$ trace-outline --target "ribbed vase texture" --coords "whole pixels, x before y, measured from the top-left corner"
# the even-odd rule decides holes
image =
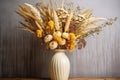
[[[56,51],[49,64],[49,69],[50,75],[52,80],[68,80],[70,71],[70,63],[68,57],[66,55],[64,50],[60,50]]]

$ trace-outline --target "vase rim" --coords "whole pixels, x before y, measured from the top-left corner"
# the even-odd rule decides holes
[[[67,50],[65,49],[55,49],[55,52],[65,52]]]

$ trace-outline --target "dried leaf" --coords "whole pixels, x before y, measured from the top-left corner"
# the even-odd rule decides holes
[[[85,31],[93,29],[98,27],[100,26],[84,26],[86,27],[81,27],[81,31]]]
[[[24,28],[28,30],[32,33],[34,33],[34,30],[27,25],[21,22],[20,23]]]
[[[39,29],[42,30],[42,28],[36,20],[35,22],[36,24]]]
[[[107,20],[104,18],[98,18],[92,17],[88,19],[87,19],[82,26],[86,26],[92,24],[93,24],[100,21]]]
[[[19,11],[15,11],[18,15],[25,19],[26,19],[26,16],[20,12]]]
[[[38,7],[40,11],[42,14],[42,15],[46,16],[46,13],[43,8]]]
[[[33,34],[35,34],[35,32],[34,32],[28,28],[25,28],[23,29]]]
[[[90,9],[86,10],[80,14],[86,18],[88,18],[92,15],[92,11],[93,10]]]
[[[55,10],[54,7],[53,0],[50,0],[50,4],[52,8],[53,12]]]

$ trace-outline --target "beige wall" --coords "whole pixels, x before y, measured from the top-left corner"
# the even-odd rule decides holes
[[[13,12],[18,9],[17,4],[20,3],[28,2],[34,4],[34,3],[40,1],[38,0],[0,0],[0,77],[48,77],[48,62],[52,55],[53,55],[51,51],[47,51],[45,50],[45,46],[40,46],[40,44],[39,39],[38,39],[34,36],[33,35],[19,29],[16,29],[16,26],[20,26],[18,22],[22,19],[17,15]],[[67,54],[70,60],[71,64],[71,71],[70,76],[73,77],[120,77],[120,23],[119,19],[113,26],[104,29],[99,35],[92,37],[87,38],[87,45],[84,49],[80,50],[76,50],[72,53],[74,54]],[[120,13],[119,9],[120,5],[120,1],[118,0],[72,0],[77,4],[78,4],[82,5],[82,9],[88,8],[92,8],[94,11],[94,15],[98,17],[112,17],[116,16],[120,17]]]

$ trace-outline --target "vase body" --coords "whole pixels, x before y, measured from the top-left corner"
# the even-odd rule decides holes
[[[68,58],[65,53],[65,50],[56,50],[55,53],[52,58],[49,64],[49,70],[51,78],[51,80],[68,80],[70,71],[70,63]]]

